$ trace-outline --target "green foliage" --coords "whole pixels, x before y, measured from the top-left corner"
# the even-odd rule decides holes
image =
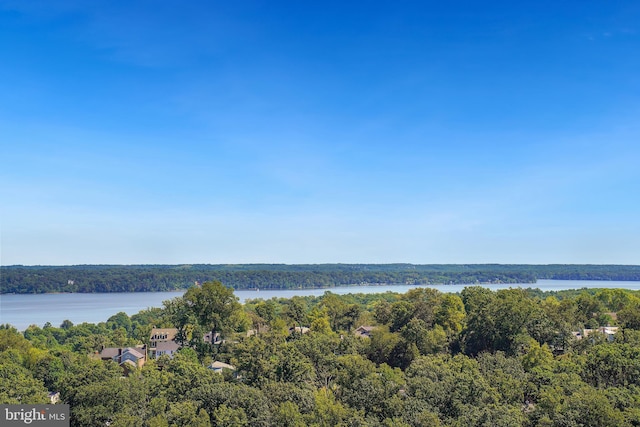
[[[170,426],[181,427],[207,427],[212,426],[208,414],[203,409],[199,409],[197,404],[194,401],[188,400],[172,403],[169,405],[169,409],[166,414],[166,418]],[[233,424],[224,424],[227,425],[235,425]]]
[[[245,418],[240,414],[244,413],[248,424],[255,426],[267,426],[271,425],[272,419],[272,414],[269,408],[268,399],[260,389],[254,388],[243,384],[223,383],[205,384],[191,390],[186,394],[187,398],[195,401],[206,410],[212,420],[216,423],[216,413],[224,404],[223,411],[226,418],[243,420]]]
[[[528,347],[525,351],[521,358],[522,366],[526,371],[530,371],[535,368],[548,369],[553,363],[553,355],[547,344],[540,345],[536,340],[530,338]]]
[[[336,365],[338,356],[344,352],[344,340],[329,331],[323,334],[313,331],[294,341],[292,343],[304,356],[304,360],[311,364],[313,371],[311,377],[315,379],[315,384],[319,387],[329,387],[336,374]]]
[[[107,327],[112,329],[116,329],[121,328],[127,332],[130,333],[132,329],[132,324],[131,320],[127,314],[123,312],[120,312],[115,315],[111,316],[107,321]]]
[[[367,357],[374,362],[378,364],[390,362],[393,351],[400,342],[401,337],[397,334],[392,333],[383,328],[379,328],[373,331],[367,351]]]
[[[4,360],[0,362],[0,404],[42,404],[48,402],[47,390],[44,386],[43,382],[33,377],[30,371],[19,364],[11,360]],[[7,356],[6,353],[0,354],[3,358]]]
[[[477,358],[479,370],[488,383],[498,391],[498,395],[501,403],[516,407],[524,403],[529,379],[523,366],[517,358],[512,357],[508,357],[502,352],[496,352],[495,354],[485,353],[481,353]]]
[[[316,427],[340,427],[365,425],[364,418],[362,412],[349,408],[337,401],[334,395],[330,390],[324,389],[320,389],[315,394],[315,411],[307,416],[308,425]]]
[[[552,421],[554,425],[573,427],[573,426],[608,427],[616,427],[624,424],[624,415],[618,410],[613,407],[603,392],[587,385],[581,387],[569,396],[564,397],[548,416]]]
[[[168,391],[167,396],[173,400],[179,400],[191,390],[198,387],[222,381],[222,377],[211,370],[206,368],[200,364],[194,354],[180,351],[169,362],[164,369],[165,369],[171,383],[171,386]]]
[[[289,401],[285,401],[280,404],[275,411],[274,420],[275,425],[285,427],[305,427],[306,425],[303,415],[300,412],[298,406],[294,403]]]
[[[500,290],[494,293],[482,287],[464,288],[462,296],[467,314],[467,323],[463,333],[464,350],[467,354],[474,355],[484,351],[503,351],[511,355],[522,353],[532,337],[539,341],[552,340],[554,334],[555,326],[547,316],[541,304],[530,298],[523,289],[512,289]]]
[[[18,332],[15,328],[11,327],[5,328],[0,328],[0,352],[3,352],[9,349],[13,349],[18,351],[22,353],[26,353],[26,352],[31,346],[30,342],[24,338],[24,336]]]
[[[433,356],[422,356],[413,361],[406,372],[407,380],[407,394],[426,402],[429,407],[435,409],[444,419],[455,420],[467,415],[475,408],[479,408],[498,403],[499,397],[498,392],[490,384],[481,373],[477,361],[464,355],[459,355],[452,357],[445,355],[437,355]]]
[[[285,306],[284,313],[291,321],[294,327],[297,326],[301,326],[305,323],[307,306],[305,300],[300,297],[294,296],[289,300],[287,305]]]
[[[288,383],[270,381],[264,384],[261,388],[263,392],[269,399],[269,403],[270,407],[273,411],[281,405],[288,402],[295,404],[298,411],[303,414],[307,414],[313,411],[315,406],[314,387],[304,386],[299,386]]]
[[[399,284],[422,285],[458,283],[470,284],[483,283],[532,283],[539,279],[640,280],[640,266],[554,265],[500,265],[496,264],[460,265],[363,264],[283,265],[271,264],[239,264],[235,265],[141,265],[124,266],[94,265],[72,266],[0,266],[0,289],[7,293],[80,292],[120,292],[165,291],[190,288],[195,282],[220,281],[235,289],[284,289],[328,287],[367,284]]]
[[[637,298],[632,298],[627,305],[624,305],[618,313],[618,319],[623,327],[636,330],[640,330],[640,300]]]
[[[63,400],[68,403],[74,406],[82,404],[82,399],[78,394],[87,392],[86,386],[97,385],[108,383],[116,383],[122,375],[122,369],[116,364],[112,362],[104,363],[102,361],[91,359],[85,355],[67,354],[62,360],[64,368],[63,372],[56,384],[57,389],[61,394]]]
[[[341,381],[336,393],[341,402],[351,407],[364,412],[367,411],[381,421],[387,418],[391,418],[402,415],[402,404],[400,395],[400,391],[404,386],[404,375],[400,369],[396,368],[395,369],[383,364],[379,368],[372,371],[370,370],[364,375],[354,378],[350,381]]]
[[[315,371],[309,359],[300,352],[296,347],[291,344],[286,344],[280,348],[278,352],[274,354],[274,369],[273,376],[275,381],[291,383],[295,385],[311,384],[315,378]]]
[[[204,283],[201,287],[190,288],[182,298],[183,303],[196,319],[198,324],[209,331],[221,331],[226,332],[234,330],[240,326],[242,319],[241,312],[241,306],[233,293],[233,289],[227,287],[218,281]]]
[[[593,347],[587,354],[583,377],[588,382],[594,386],[599,387],[625,387],[631,385],[640,386],[640,347],[634,347],[628,344],[608,343],[603,343]]]
[[[327,292],[324,296],[249,302],[241,307],[231,290],[218,283],[206,283],[157,309],[149,309],[130,317],[119,312],[100,324],[30,326],[23,334],[8,326],[0,326],[0,403],[45,403],[48,391],[60,391],[62,400],[72,406],[72,426],[110,425],[115,426],[437,426],[640,426],[640,330],[633,329],[638,298],[634,292],[621,290],[596,290],[547,293],[532,290],[510,289],[495,292],[479,287],[467,287],[459,296],[426,289],[415,289],[405,294],[355,295],[340,296]],[[99,361],[95,354],[104,346],[145,344],[152,326],[179,327],[184,347],[173,357],[149,362],[126,375],[117,363]],[[577,341],[571,333],[590,323],[615,322],[616,314],[622,327],[611,342],[601,333]],[[235,374],[220,375],[205,367],[214,359],[235,365]],[[202,340],[203,333],[213,329],[223,332],[224,342],[212,346]],[[360,325],[375,325],[370,338],[362,338],[348,331]],[[292,325],[312,327],[309,333],[289,332]],[[252,337],[243,331],[253,323]]]

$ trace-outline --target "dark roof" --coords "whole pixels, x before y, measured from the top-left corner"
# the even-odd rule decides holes
[[[165,340],[171,341],[175,339],[176,334],[178,333],[178,329],[174,328],[153,328],[150,333],[150,337],[152,341]],[[165,337],[167,338],[160,338],[160,336]]]
[[[173,341],[168,341],[164,342],[159,342],[156,347],[156,351],[176,351],[180,348],[179,344]]]
[[[107,347],[103,348],[99,356],[103,359],[112,359],[116,357],[120,354],[120,348],[114,348]]]

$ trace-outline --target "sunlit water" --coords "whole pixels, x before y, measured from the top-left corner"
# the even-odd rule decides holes
[[[58,327],[66,318],[75,324],[85,322],[96,323],[104,321],[117,312],[124,312],[131,315],[150,307],[161,307],[163,301],[181,296],[185,291],[174,292],[105,293],[84,294],[80,293],[52,294],[12,294],[0,295],[0,324],[8,323],[21,330],[32,324],[42,326],[47,322]],[[357,286],[311,289],[275,290],[238,290],[234,293],[242,301],[256,298],[269,299],[273,297],[282,298],[289,298],[293,296],[319,296],[328,291],[338,294],[359,293],[378,293],[391,292],[404,293],[417,286],[401,285],[389,285],[385,286]],[[488,284],[480,285],[493,290],[505,289],[511,287],[532,287],[547,291],[554,291],[584,288],[620,288],[640,291],[640,281],[588,281],[566,280],[540,280],[535,284],[524,284],[520,285],[510,284]],[[445,292],[460,293],[467,285],[435,285],[430,287]]]

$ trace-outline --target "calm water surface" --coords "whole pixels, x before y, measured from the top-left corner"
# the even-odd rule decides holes
[[[131,315],[150,307],[161,307],[163,301],[184,295],[184,291],[172,292],[111,293],[93,294],[68,293],[64,294],[18,294],[0,295],[0,324],[9,323],[22,331],[32,324],[42,326],[47,322],[58,327],[66,318],[75,324],[85,322],[96,323],[105,321],[114,314],[121,311]],[[279,290],[239,290],[234,293],[243,302],[248,299],[258,298],[269,299],[273,297],[289,298],[293,296],[318,296],[330,291],[337,294],[360,293],[378,293],[391,292],[404,293],[417,286],[399,285],[388,286],[360,286],[313,289]],[[620,288],[640,291],[640,281],[585,281],[563,280],[539,280],[536,284],[508,285],[491,284],[481,285],[492,290],[505,289],[511,287],[534,287],[546,291],[586,288]],[[430,287],[445,292],[460,293],[467,285],[435,285]]]

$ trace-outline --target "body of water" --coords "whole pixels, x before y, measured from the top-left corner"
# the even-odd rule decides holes
[[[161,307],[163,301],[182,296],[184,291],[172,292],[106,293],[27,294],[10,294],[0,295],[0,324],[8,323],[23,331],[32,323],[41,327],[48,321],[54,326],[59,326],[66,318],[75,324],[84,322],[97,323],[105,321],[111,316],[119,312],[123,312],[132,315],[151,307]],[[272,290],[238,290],[234,293],[242,301],[256,298],[269,299],[274,297],[287,298],[294,296],[319,296],[328,291],[338,294],[359,293],[378,293],[391,292],[404,293],[418,286],[398,285],[372,286],[374,285],[312,289]],[[486,284],[480,285],[493,290],[505,289],[511,287],[538,288],[544,291],[554,291],[585,288],[617,288],[640,290],[640,281],[589,281],[567,280],[540,280],[535,284]],[[429,287],[445,292],[457,293],[470,285],[434,285]]]

